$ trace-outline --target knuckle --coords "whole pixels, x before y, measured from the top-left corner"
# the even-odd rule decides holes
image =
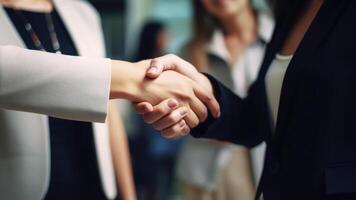
[[[157,62],[161,59],[158,57],[154,57],[156,58],[153,58],[152,57],[151,62]]]
[[[205,97],[205,101],[208,102],[212,102],[213,100],[213,96],[210,94],[206,94]]]
[[[190,128],[188,126],[184,126],[182,131],[182,135],[185,136],[189,134],[190,132]]]
[[[160,116],[165,114],[166,112],[165,108],[162,106],[160,106],[156,111],[156,113],[155,114]]]
[[[194,103],[193,102],[193,99],[192,99],[189,91],[187,91],[183,92],[180,96],[180,100],[181,99],[184,101],[189,103],[190,104]]]
[[[170,123],[172,123],[176,121],[176,115],[172,114],[167,117],[167,121]]]
[[[208,117],[208,114],[206,110],[204,113],[203,111],[200,121],[201,122],[205,121]]]
[[[208,115],[208,109],[204,104],[203,109],[203,113],[206,118]]]
[[[199,119],[197,118],[198,119],[194,120],[192,125],[194,126],[192,127],[197,127],[199,124]]]
[[[206,115],[208,111],[207,107],[203,104],[202,103],[201,108],[202,113]]]
[[[175,137],[175,135],[173,131],[172,130],[168,130],[163,132],[162,131],[162,136],[167,139],[171,139]]]
[[[199,122],[197,121],[195,121],[191,123],[191,128],[194,128],[198,126],[199,124]]]
[[[150,65],[153,66],[153,65],[157,65],[159,61],[159,59],[157,58],[153,58],[151,61]]]
[[[162,130],[163,136],[164,137],[167,139],[171,139],[176,138],[182,134],[181,131],[182,133],[182,128],[178,125],[180,124],[177,124],[175,125],[170,128],[163,131]]]
[[[175,135],[173,134],[179,134],[179,132],[180,130],[178,125],[177,124],[173,126],[170,128],[170,129],[171,134]]]
[[[152,126],[155,130],[160,131],[161,131],[159,124],[155,123],[153,124],[152,125]]]

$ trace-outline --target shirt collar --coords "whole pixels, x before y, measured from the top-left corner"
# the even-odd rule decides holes
[[[231,58],[230,57],[229,53],[225,45],[223,34],[221,30],[220,29],[216,29],[213,34],[211,39],[206,48],[207,48],[209,53],[227,61]],[[257,18],[258,24],[258,38],[256,42],[263,41],[266,43],[271,39],[274,27],[274,23],[272,19],[272,18],[265,14],[259,14]]]

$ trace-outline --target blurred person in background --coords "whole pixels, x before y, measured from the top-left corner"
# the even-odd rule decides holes
[[[269,39],[273,29],[273,23],[270,18],[254,9],[250,0],[230,0],[226,1],[208,0],[192,0],[194,12],[193,35],[191,40],[183,50],[183,56],[201,71],[211,74],[242,98],[246,97],[250,86],[257,78],[265,50],[265,46]],[[232,144],[189,137],[183,146],[179,157],[178,172],[178,178],[182,181],[184,198],[186,200],[253,200],[255,192],[255,180],[257,180],[263,165],[264,149],[260,150],[254,159],[256,166],[252,167],[250,153],[246,147]]]
[[[161,137],[155,129],[145,123],[142,118],[136,115],[134,120],[138,127],[131,141],[131,149],[133,160],[134,173],[138,198],[141,200],[168,200],[173,198],[175,181],[174,178],[177,153],[182,140],[167,140]],[[169,44],[169,39],[167,27],[163,22],[156,20],[152,20],[145,23],[142,28],[139,40],[139,44],[135,58],[136,61],[148,59],[161,56],[165,54]]]
[[[356,182],[355,175],[356,150],[355,123],[356,100],[355,55],[356,42],[355,37],[356,1],[342,0],[277,0],[273,1],[277,23],[273,36],[267,47],[265,57],[258,78],[251,87],[247,98],[243,100],[210,76],[210,82],[192,66],[185,61],[176,57],[173,63],[159,64],[167,58],[155,59],[154,65],[148,70],[147,77],[152,78],[157,77],[162,69],[172,69],[188,76],[204,85],[212,87],[221,105],[221,114],[219,119],[209,119],[196,128],[192,130],[191,134],[196,137],[212,138],[241,144],[252,147],[264,140],[267,144],[265,164],[262,177],[257,191],[256,200],[262,196],[267,200],[356,200],[355,186]],[[156,114],[159,120],[150,123],[154,125],[161,120],[165,121],[167,112],[161,113],[147,113],[151,115]],[[175,122],[179,122],[182,118],[176,118]],[[174,136],[180,136],[179,132]]]
[[[9,178],[5,178],[5,174],[1,173],[1,199],[39,199],[41,195],[44,200],[63,199],[93,199],[97,200],[112,199],[116,198],[118,188],[121,198],[127,200],[136,200],[126,135],[124,127],[116,105],[112,101],[107,124],[102,124],[69,120],[52,117],[45,117],[46,124],[44,129],[42,122],[43,116],[16,111],[0,110],[1,154],[12,150],[6,149],[12,141],[17,141],[17,146],[31,152],[30,162],[26,161],[27,155],[21,154],[21,150],[17,149],[19,156],[12,160],[2,160],[0,170],[6,173]],[[69,55],[82,55],[94,57],[104,57],[104,46],[100,21],[98,13],[87,3],[82,1],[48,0],[29,1],[1,0],[0,5],[1,43],[9,45],[21,44],[28,49],[38,50]],[[71,17],[83,19],[78,26],[74,21]],[[8,173],[9,167],[16,172],[18,177],[14,178],[12,173]],[[84,37],[80,35],[85,29],[91,34]],[[45,155],[45,159],[41,161],[41,154]],[[30,175],[22,172],[23,167]],[[37,149],[40,155],[36,154]],[[9,181],[4,183],[5,179]]]

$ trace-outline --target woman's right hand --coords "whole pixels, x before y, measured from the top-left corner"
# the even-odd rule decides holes
[[[186,128],[183,121],[181,125],[175,128],[178,129],[181,127],[186,130],[196,127],[201,122],[205,121],[208,115],[208,110],[206,105],[209,105],[214,113],[218,112],[219,106],[212,93],[208,92],[196,82],[185,76],[173,71],[165,71],[160,76],[155,79],[147,79],[143,81],[141,92],[143,100],[150,102],[152,105],[156,105],[162,102],[162,99],[173,99],[177,102],[175,108],[173,101],[168,101],[167,105],[174,109],[177,108],[175,112],[172,112],[173,116],[167,115],[165,119],[162,120],[152,125],[157,129],[161,131],[172,125],[175,121],[176,116],[185,117],[185,121],[188,126]],[[157,121],[157,115],[148,115],[144,118],[146,122],[151,124]],[[157,112],[163,114],[158,108]]]
[[[154,128],[162,133],[163,136],[171,138],[172,137],[178,137],[187,133],[182,134],[177,127],[187,126],[189,127],[184,128],[188,130],[195,127],[189,126],[189,124],[185,125],[185,120],[184,116],[179,115],[181,107],[173,108],[167,107],[167,102],[163,102],[153,107],[149,102],[142,102],[135,105],[136,111],[142,114],[146,122],[153,125]],[[213,94],[213,89],[211,84],[207,77],[196,70],[193,65],[174,55],[168,55],[153,59],[150,66],[147,70],[146,76],[153,79],[159,78],[161,76],[165,73],[168,73],[163,71],[175,71],[181,74],[190,79],[201,87],[205,88],[211,94]],[[220,115],[220,109],[218,110],[213,108],[211,109],[213,117],[218,118]],[[167,125],[162,131],[162,124]],[[214,96],[214,102],[216,101]]]
[[[151,105],[155,105],[155,110],[150,114],[145,115],[144,119],[147,123],[152,124],[154,128],[162,132],[167,138],[175,137],[174,133],[178,132],[182,135],[189,133],[190,129],[195,127],[206,119],[208,115],[208,107],[212,113],[219,113],[219,106],[213,94],[205,88],[200,86],[197,82],[179,73],[172,71],[165,71],[158,77],[154,79],[146,78],[146,72],[151,62],[150,60],[137,63],[131,63],[119,61],[113,61],[112,70],[111,98],[124,98],[136,103],[141,102],[147,102]],[[184,121],[176,122],[176,119],[184,117]],[[165,113],[165,119],[160,120],[156,117],[161,117]],[[172,113],[167,113],[167,109],[173,111]]]

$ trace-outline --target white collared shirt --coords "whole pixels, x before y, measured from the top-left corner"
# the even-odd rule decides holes
[[[234,93],[243,98],[247,97],[249,88],[253,82],[257,79],[260,68],[262,64],[265,51],[266,43],[271,39],[274,27],[274,22],[270,17],[264,14],[259,14],[258,19],[258,32],[259,40],[249,46],[245,51],[232,66],[229,61],[231,56],[230,55],[225,44],[223,33],[219,30],[216,29],[210,42],[206,47],[209,53],[223,60],[227,65],[231,71],[231,75]],[[253,148],[251,152],[255,182],[258,183],[259,179],[260,179],[264,163],[265,144],[261,144],[260,146]],[[233,151],[228,146],[223,149],[217,157],[219,166],[223,166],[229,159]]]
[[[231,56],[226,47],[222,31],[218,29],[214,32],[211,40],[207,47],[208,52],[213,55],[223,60],[228,65],[231,70],[231,74],[233,81],[233,87],[236,94],[242,98],[244,98],[247,96],[249,87],[256,79],[258,75],[259,70],[262,63],[265,49],[265,43],[260,41],[269,41],[270,37],[271,37],[274,26],[272,19],[267,16],[261,13],[258,17],[258,36],[261,39],[250,45],[238,59],[236,62],[231,65],[229,61]]]

